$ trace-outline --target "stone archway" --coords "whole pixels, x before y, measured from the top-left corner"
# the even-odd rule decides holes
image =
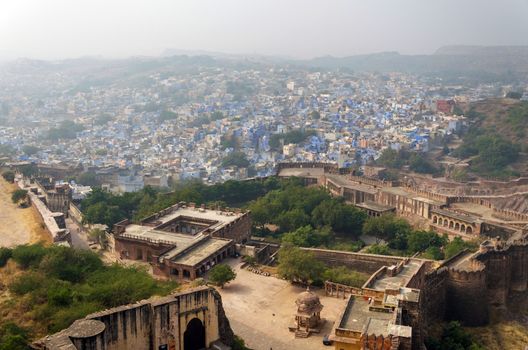
[[[184,333],[184,350],[198,350],[205,349],[205,328],[201,320],[197,318],[193,318],[187,325],[186,331]]]

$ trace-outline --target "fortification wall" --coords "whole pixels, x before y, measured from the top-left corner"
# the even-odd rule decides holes
[[[375,272],[384,266],[391,265],[395,265],[404,260],[404,258],[371,254],[358,253],[342,251],[337,251],[313,248],[301,248],[301,249],[312,252],[317,259],[322,261],[330,266],[343,266],[343,265],[355,270],[371,274]]]
[[[460,271],[449,269],[446,278],[446,302],[448,306],[446,309],[446,318],[461,321],[464,325],[471,326],[481,326],[486,325],[489,321],[488,297],[485,271]]]
[[[85,318],[78,320],[70,327],[56,334],[44,338],[34,343],[33,347],[37,349],[56,350],[64,349],[93,350],[159,349],[183,349],[185,340],[188,336],[190,322],[199,320],[204,328],[205,347],[210,348],[214,342],[219,340],[230,347],[233,343],[234,336],[222,306],[221,297],[214,289],[207,287],[200,287],[195,289],[156,300],[148,300],[135,304],[118,307],[89,315]],[[199,336],[193,333],[193,337]]]

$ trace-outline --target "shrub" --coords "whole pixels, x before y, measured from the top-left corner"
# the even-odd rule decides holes
[[[40,244],[35,244],[31,245],[20,245],[13,249],[12,255],[12,259],[24,269],[37,267],[40,263],[43,258],[46,254],[46,248]]]
[[[6,181],[11,183],[14,182],[15,177],[15,173],[12,171],[8,170],[3,173],[2,176]]]
[[[386,255],[392,255],[390,248],[386,245],[375,244],[370,246],[365,249],[365,253],[371,254]]]
[[[20,189],[16,189],[12,194],[11,198],[13,203],[17,204],[18,203],[21,201],[26,199],[27,194],[27,190]]]
[[[30,347],[28,346],[29,336],[28,332],[24,329],[11,322],[9,322],[0,326],[0,350],[30,350]]]
[[[9,259],[12,257],[12,249],[4,247],[0,247],[0,267],[4,267]]]
[[[79,282],[85,279],[87,274],[101,269],[103,266],[101,259],[94,253],[90,251],[76,249],[72,249],[64,247],[50,247],[47,254],[42,260],[41,265],[41,270],[48,275],[63,280],[71,282]]]
[[[333,282],[342,284],[354,287],[360,287],[368,280],[368,275],[363,274],[359,272],[351,270],[343,266],[338,267],[330,268],[325,271],[323,275],[325,280],[328,280]]]
[[[24,295],[31,292],[35,291],[35,289],[44,284],[46,280],[44,276],[36,272],[28,272],[17,277],[9,286],[9,290],[13,293],[19,295]]]

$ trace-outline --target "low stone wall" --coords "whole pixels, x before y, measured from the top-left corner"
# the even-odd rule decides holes
[[[388,256],[380,255],[331,250],[312,248],[301,248],[301,249],[312,252],[317,259],[322,261],[330,266],[346,266],[354,270],[371,274],[375,272],[384,266],[396,265],[404,260],[406,258],[400,257]]]
[[[68,213],[70,218],[74,221],[82,228],[83,226],[83,215],[81,211],[77,206],[70,202]]]

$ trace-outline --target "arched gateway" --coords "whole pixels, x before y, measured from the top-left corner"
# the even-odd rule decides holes
[[[201,320],[197,318],[193,318],[187,325],[186,330],[184,334],[184,350],[200,350],[205,349],[205,328]]]

